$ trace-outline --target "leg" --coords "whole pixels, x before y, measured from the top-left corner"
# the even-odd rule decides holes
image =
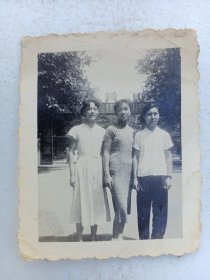
[[[122,240],[123,240],[123,232],[125,224],[124,222],[121,223],[114,221],[113,226],[113,239]]]
[[[119,222],[118,222],[114,220],[113,225],[113,239],[118,239],[119,235]]]
[[[125,225],[124,221],[123,223],[122,221],[119,225],[119,235],[118,239],[121,240],[123,240],[123,233]]]
[[[123,219],[122,221],[121,217],[123,216],[124,217],[121,212],[122,212],[119,206],[119,204],[117,208],[116,206],[115,208],[115,216],[113,224],[113,238],[116,239],[123,239],[123,232],[125,224],[125,220]],[[116,204],[115,202],[115,207],[116,205]],[[120,209],[117,209],[118,208]]]
[[[124,221],[123,223],[122,221],[119,225],[119,233],[122,234],[123,234],[124,229],[125,225]]]
[[[138,223],[139,239],[143,239],[142,240],[150,238],[149,233],[150,209],[151,211],[151,201],[150,188],[148,180],[150,178],[146,177],[142,177],[138,179],[141,186],[141,188],[137,193],[137,205]]]
[[[119,205],[119,215],[118,230],[118,238],[119,240],[123,240],[123,233],[126,221],[127,220],[125,208],[124,210],[125,207],[122,206],[124,205]]]
[[[116,194],[114,190],[112,190],[112,198],[113,204],[115,215],[113,223],[113,237],[114,239],[118,239],[119,235],[119,217],[120,213],[119,215],[118,203]]]
[[[79,242],[83,240],[82,239],[83,227],[81,223],[77,223],[76,225],[77,237]]]
[[[113,239],[123,239],[123,232],[126,220],[126,212],[124,204],[127,206],[127,205],[125,202],[123,205],[122,200],[121,194],[115,187],[115,183],[112,192],[112,197],[115,214],[113,225]]]
[[[92,227],[91,225],[91,241],[96,241],[97,227],[97,225],[93,225]]]
[[[162,239],[164,236],[167,224],[168,204],[168,191],[164,189],[164,177],[162,176],[156,176],[153,191],[154,189],[153,195],[154,193],[153,200],[153,220],[152,239]]]

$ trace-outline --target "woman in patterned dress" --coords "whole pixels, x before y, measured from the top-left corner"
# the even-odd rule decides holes
[[[70,222],[76,224],[77,233],[78,237],[78,241],[82,241],[83,226],[90,226],[91,230],[91,240],[96,241],[97,225],[102,224],[106,222],[106,212],[105,205],[107,205],[104,196],[104,192],[102,184],[102,166],[101,149],[105,130],[96,124],[96,120],[98,116],[98,110],[99,104],[94,100],[89,100],[84,102],[82,107],[81,112],[84,117],[84,123],[81,124],[74,127],[68,132],[71,142],[69,155],[70,155],[69,163],[70,177],[70,184],[74,189],[72,205],[71,207]],[[73,152],[76,146],[78,151],[78,159],[76,164],[74,164],[74,154]]]
[[[125,224],[127,221],[127,203],[129,190],[129,186],[131,174],[132,162],[132,149],[134,132],[132,128],[128,126],[129,118],[131,114],[131,106],[129,100],[123,99],[116,102],[114,108],[117,117],[117,121],[116,125],[112,125],[108,127],[105,133],[104,140],[103,158],[104,178],[104,182],[105,186],[109,187],[111,191],[112,195],[113,202],[115,214],[113,225],[113,239],[123,239],[123,232]]]

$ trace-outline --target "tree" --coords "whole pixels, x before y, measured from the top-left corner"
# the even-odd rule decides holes
[[[89,82],[85,76],[84,70],[84,66],[90,65],[91,59],[86,52],[78,52],[51,53],[42,53],[38,55],[38,133],[42,135],[52,135],[52,125],[53,127],[53,134],[60,135],[64,135],[67,131],[69,124],[68,125],[62,120],[67,119],[75,124],[76,123],[80,122],[80,118],[79,105],[87,98],[93,97],[94,93]]]
[[[166,49],[157,49],[149,50],[144,57],[138,60],[137,66],[137,70],[139,74],[146,75],[146,79],[144,88],[142,92],[138,94],[139,101],[155,101],[159,105],[161,117],[162,126],[166,127],[169,131],[173,131],[180,130],[181,124],[181,67],[180,48],[168,48]]]

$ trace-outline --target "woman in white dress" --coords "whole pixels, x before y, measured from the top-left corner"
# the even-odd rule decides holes
[[[97,225],[102,224],[106,222],[106,202],[104,196],[104,190],[102,184],[102,164],[101,151],[105,130],[96,124],[96,119],[97,121],[99,103],[94,100],[88,100],[83,103],[81,112],[84,117],[84,122],[81,124],[74,127],[68,132],[71,142],[69,154],[70,158],[69,162],[70,178],[70,184],[74,190],[70,218],[70,222],[76,224],[77,233],[78,237],[78,241],[82,241],[82,237],[83,227],[90,226],[91,230],[91,240],[96,241]],[[76,164],[73,163],[74,159],[74,150],[77,146],[78,155],[78,159]]]

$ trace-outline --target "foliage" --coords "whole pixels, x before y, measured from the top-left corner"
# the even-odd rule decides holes
[[[59,135],[65,134],[66,130],[66,125],[62,125],[62,119],[65,119],[65,116],[72,116],[67,120],[80,122],[80,118],[79,105],[86,99],[94,95],[93,89],[91,88],[90,84],[85,76],[84,70],[84,66],[90,65],[91,61],[90,57],[84,52],[68,52],[64,53],[42,53],[38,55],[38,126],[39,134],[48,135],[52,133],[52,126],[54,134]],[[66,111],[68,114],[65,115]]]
[[[138,94],[138,101],[153,101],[158,104],[160,109],[161,119],[162,126],[171,131],[180,130],[181,122],[181,68],[180,50],[177,48],[168,48],[166,49],[157,49],[149,50],[144,57],[138,60],[137,66],[137,70],[139,74],[146,75],[146,79],[144,88],[142,92]]]

